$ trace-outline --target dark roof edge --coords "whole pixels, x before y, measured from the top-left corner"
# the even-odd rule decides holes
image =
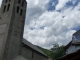
[[[36,46],[31,43],[25,39],[23,37],[23,42],[22,43],[34,50],[43,55],[46,57],[48,57],[45,53]]]
[[[75,52],[65,55],[64,56],[57,59],[58,60],[60,60],[67,56],[72,55],[76,55],[74,54],[80,52],[80,49]]]
[[[34,49],[29,46],[28,47],[39,53],[44,56],[48,58],[48,56],[43,54],[38,51]],[[27,45],[26,44],[22,42],[22,44],[24,44],[27,48]]]
[[[72,41],[70,41],[65,47],[65,51],[72,43]]]

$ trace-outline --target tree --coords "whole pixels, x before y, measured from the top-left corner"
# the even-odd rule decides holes
[[[65,55],[65,53],[64,46],[60,46],[56,43],[54,44],[52,45],[54,45],[52,49],[51,47],[51,51],[54,52],[50,55],[53,55],[53,59],[56,59]]]

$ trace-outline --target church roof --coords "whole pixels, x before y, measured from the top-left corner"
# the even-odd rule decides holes
[[[31,43],[25,39],[23,37],[23,43],[25,44],[36,51],[47,57],[47,55],[43,52],[36,46]]]

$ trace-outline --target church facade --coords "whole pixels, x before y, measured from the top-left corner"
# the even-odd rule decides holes
[[[23,39],[23,35],[24,27],[25,20],[26,10],[27,4],[26,0],[3,0],[2,3],[0,13],[0,60],[47,60],[48,57],[41,51],[35,46],[30,43],[29,42]],[[25,41],[27,42],[25,44],[24,40]]]

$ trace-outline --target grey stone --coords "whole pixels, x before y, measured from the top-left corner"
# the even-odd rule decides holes
[[[27,59],[22,56],[18,56],[12,60],[29,60]]]
[[[19,0],[3,0],[0,11],[0,60],[47,60],[47,56],[39,49],[34,45],[28,42],[29,41],[25,42],[26,40],[23,40],[23,33],[24,29],[25,18],[26,12],[27,4],[26,0],[20,0],[21,2],[22,3],[18,3]],[[24,5],[22,6],[23,1],[24,1]],[[23,41],[23,45],[22,43],[22,39]],[[25,43],[25,48],[24,46]]]

